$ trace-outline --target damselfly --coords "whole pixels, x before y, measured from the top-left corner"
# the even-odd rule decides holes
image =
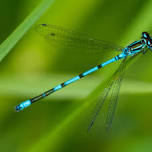
[[[73,31],[68,30],[54,25],[45,24],[41,24],[36,27],[36,30],[50,43],[58,43],[72,47],[82,47],[90,49],[103,50],[113,50],[111,51],[117,50],[122,52],[118,54],[118,55],[112,58],[107,61],[100,64],[96,66],[91,69],[84,72],[61,84],[60,84],[53,88],[35,97],[29,99],[16,106],[16,111],[20,111],[34,103],[61,89],[70,84],[96,71],[113,62],[120,60],[122,60],[122,61],[119,68],[118,69],[115,73],[114,79],[111,80],[106,88],[103,92],[102,97],[100,100],[97,111],[96,112],[89,127],[90,128],[91,128],[98,114],[106,100],[109,94],[110,94],[109,105],[107,114],[106,123],[108,126],[111,124],[116,107],[118,99],[118,96],[122,79],[123,75],[123,72],[126,65],[127,58],[133,58],[133,56],[138,55],[140,52],[145,53],[149,48],[152,52],[152,39],[149,34],[150,33],[144,32],[143,32],[140,40],[136,41],[135,41],[129,45],[123,48],[117,47],[117,46],[102,40],[94,39],[87,36],[80,35]]]

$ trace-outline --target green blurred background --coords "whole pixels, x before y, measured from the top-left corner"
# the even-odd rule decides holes
[[[95,54],[93,51],[89,53],[85,52],[81,49],[73,50],[74,49],[55,48],[51,46],[34,30],[34,26],[41,23],[48,23],[62,26],[66,28],[74,29],[79,32],[88,33],[94,37],[109,41],[124,46],[135,40],[140,38],[142,31],[152,31],[152,0],[128,0],[126,1],[118,0],[55,0],[49,8],[30,29],[18,42],[8,55],[1,61],[0,67],[1,71],[0,78],[0,151],[5,152],[101,152],[152,152],[152,88],[152,77],[151,66],[152,68],[151,52],[148,52],[133,63],[127,70],[120,94],[119,102],[111,130],[108,135],[104,133],[103,122],[99,117],[95,125],[88,135],[86,131],[91,118],[97,97],[105,86],[106,82],[114,72],[118,64],[113,64],[108,66],[104,69],[89,76],[81,80],[37,103],[26,109],[22,112],[16,113],[13,108],[21,102],[59,84],[97,64],[110,58],[114,53],[100,53]],[[7,38],[40,3],[40,0],[30,1],[32,0],[0,0],[0,17],[1,21],[0,28],[0,42],[4,42]]]

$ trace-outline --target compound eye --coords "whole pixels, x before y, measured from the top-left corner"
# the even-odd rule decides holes
[[[21,106],[21,104],[17,105],[15,108],[16,112],[18,112],[24,108]]]
[[[149,39],[148,44],[149,47],[152,48],[152,39]]]
[[[152,42],[151,40],[150,46],[152,49]]]
[[[142,32],[142,38],[143,38],[147,39],[149,36],[150,35],[146,32]]]

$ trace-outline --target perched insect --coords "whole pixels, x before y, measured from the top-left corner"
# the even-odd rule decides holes
[[[146,53],[148,47],[152,52],[152,39],[149,34],[150,33],[144,32],[143,32],[140,40],[136,41],[135,41],[129,45],[123,48],[117,47],[117,46],[105,41],[100,40],[91,38],[87,36],[80,35],[73,31],[68,30],[54,25],[45,24],[41,24],[36,27],[36,30],[50,43],[59,43],[62,45],[64,45],[72,47],[81,47],[89,49],[104,50],[114,50],[121,51],[118,55],[112,58],[107,61],[100,64],[96,66],[91,69],[84,72],[61,84],[60,84],[53,88],[37,96],[27,100],[16,106],[16,111],[20,111],[34,103],[61,89],[70,84],[90,74],[95,71],[96,71],[113,62],[120,60],[122,60],[120,66],[114,75],[114,79],[111,80],[108,85],[103,92],[102,97],[100,100],[97,111],[96,112],[89,127],[89,129],[91,128],[98,114],[106,100],[109,94],[109,92],[112,92],[109,100],[109,104],[107,116],[106,120],[107,128],[109,127],[112,121],[113,117],[116,107],[118,99],[118,96],[122,79],[123,77],[124,70],[126,66],[126,62],[128,57],[132,59],[134,57],[133,56],[137,55],[141,52]]]

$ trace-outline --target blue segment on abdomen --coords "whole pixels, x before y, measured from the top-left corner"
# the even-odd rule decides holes
[[[77,76],[73,78],[64,83],[64,85],[67,85],[81,78],[78,76]]]
[[[61,89],[62,87],[63,86],[59,85],[55,87],[54,90],[55,91]]]
[[[22,110],[30,105],[31,105],[31,101],[29,100],[27,100],[23,102],[19,105],[19,110]]]
[[[85,76],[99,69],[98,68],[97,66],[83,73],[83,76]]]
[[[111,58],[113,59],[107,61],[103,63],[102,62],[102,66],[104,66],[113,62],[117,60],[115,58]]]
[[[119,53],[119,58],[125,58],[126,56],[124,53],[124,52],[120,54]]]

